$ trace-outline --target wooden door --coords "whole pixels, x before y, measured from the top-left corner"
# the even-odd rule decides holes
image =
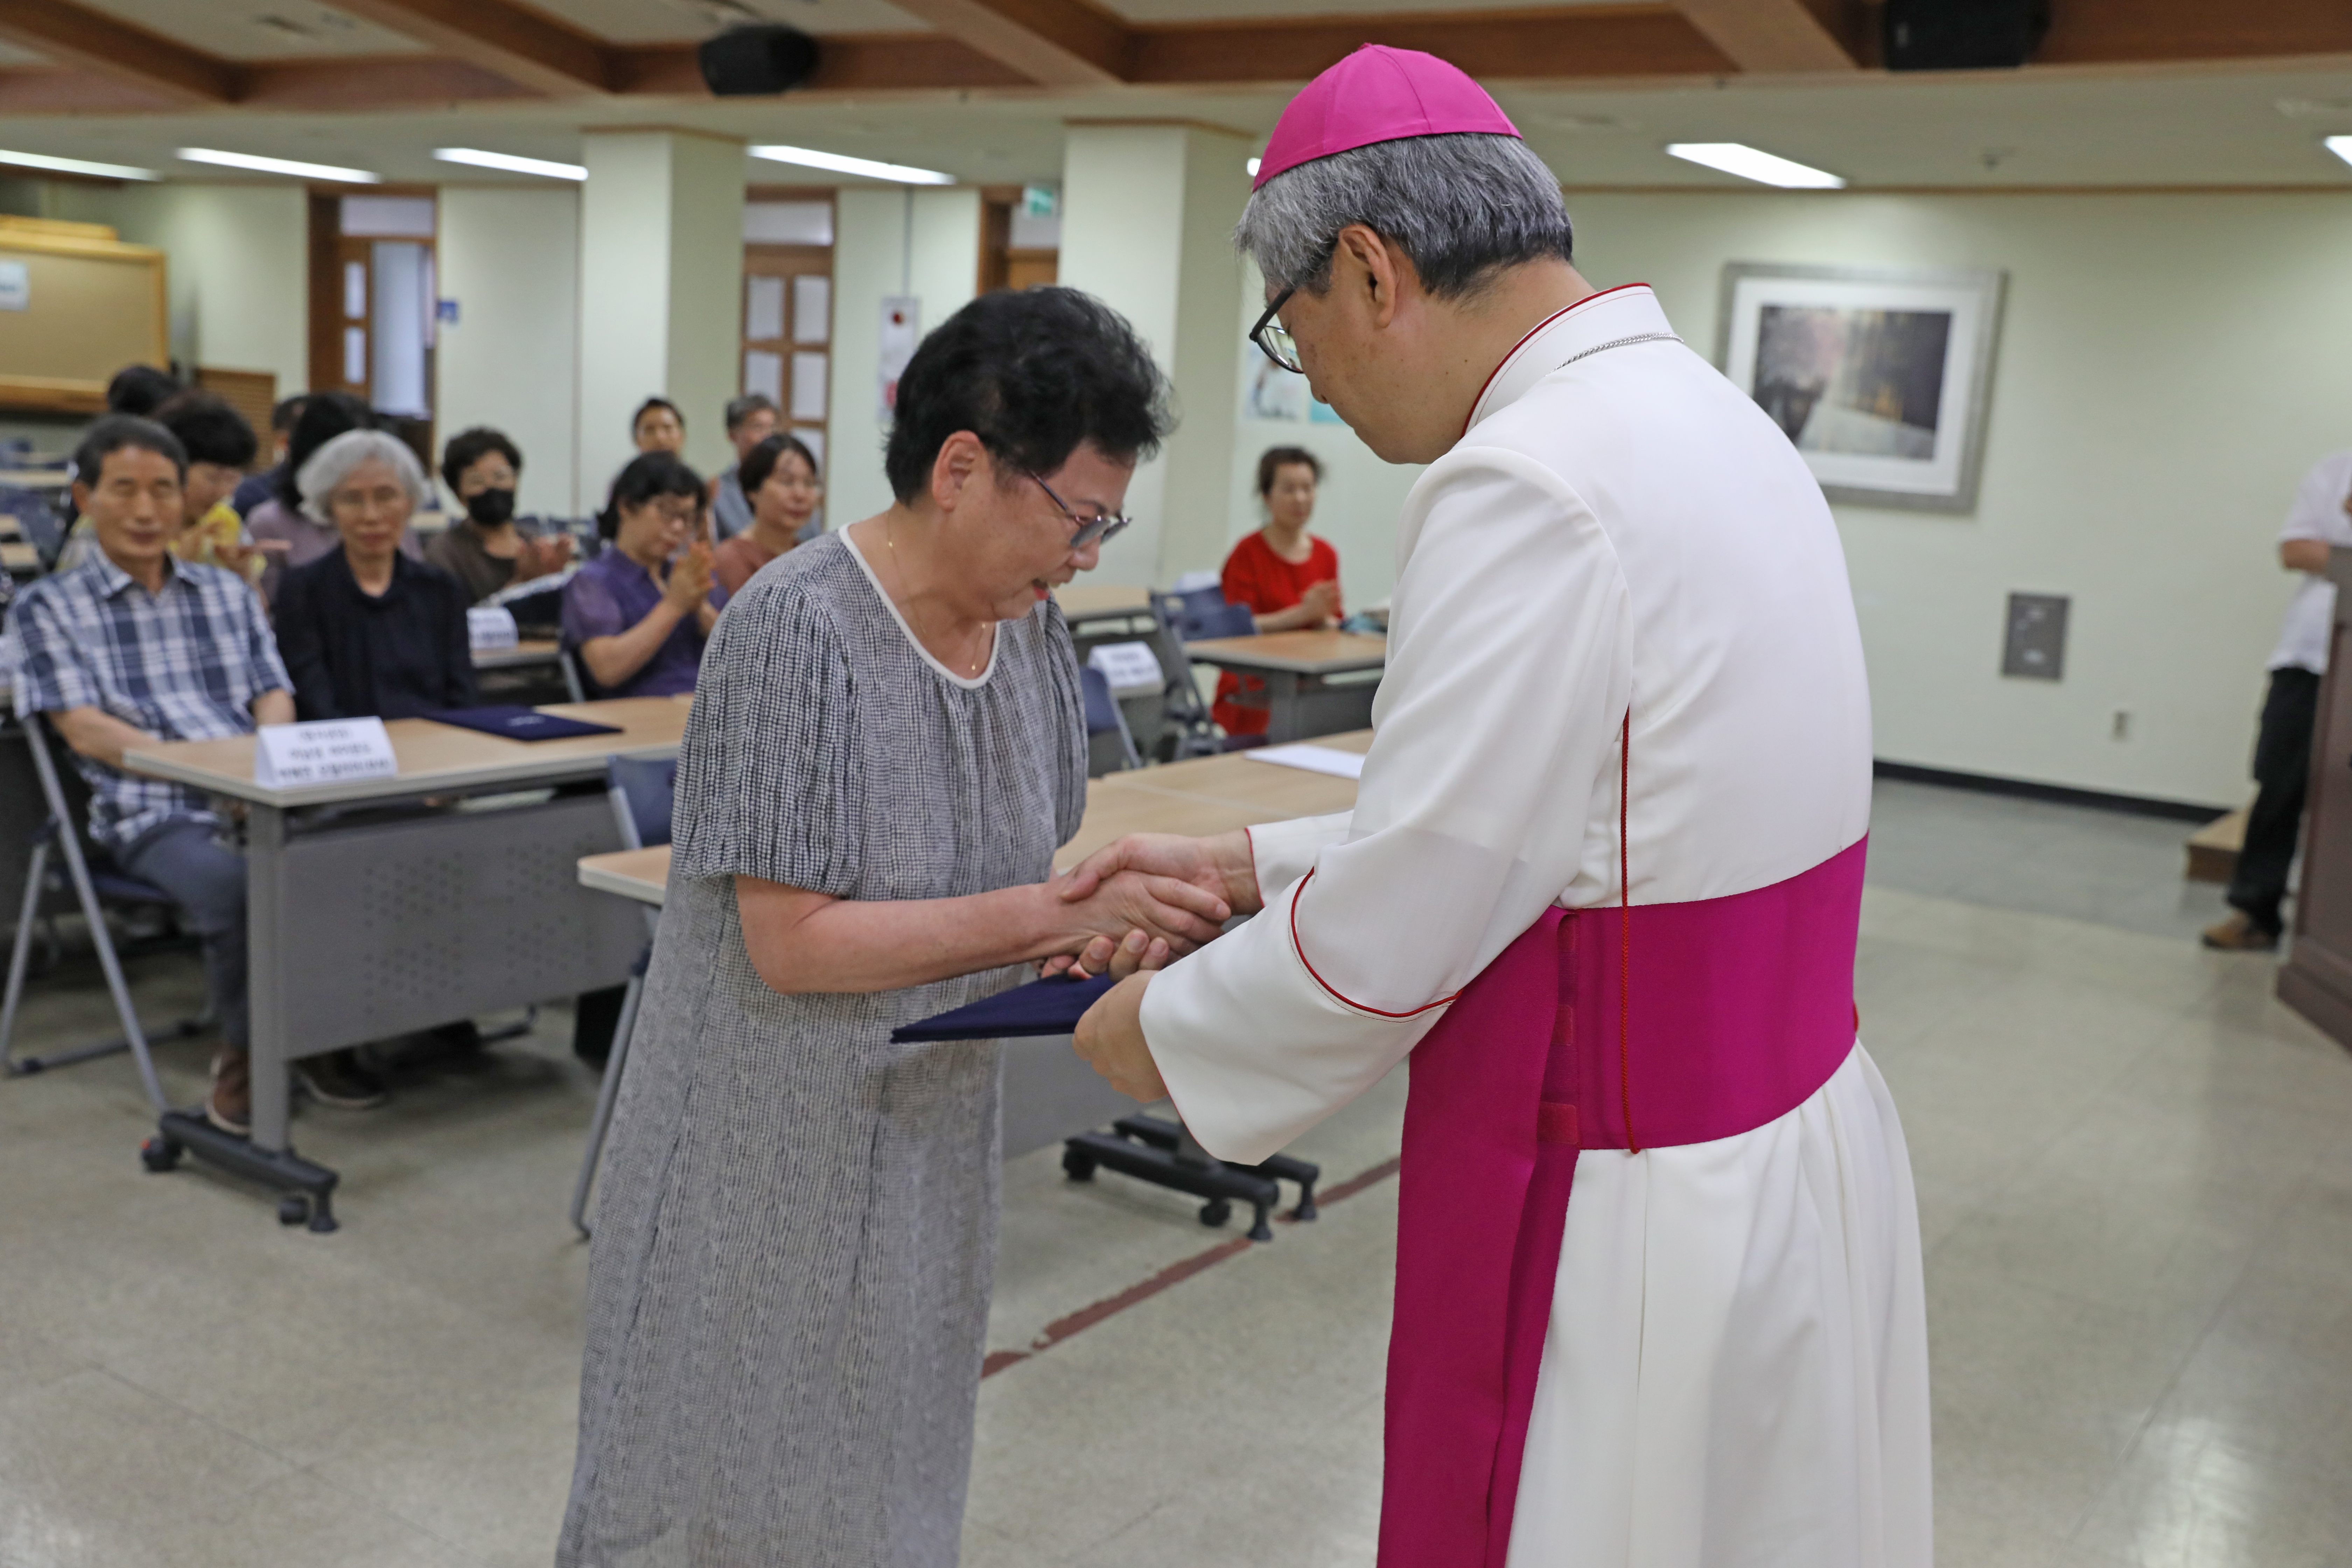
[[[744,271],[742,389],[767,393],[783,411],[783,427],[807,444],[825,466],[833,345],[833,251],[830,246],[753,244],[746,246]]]

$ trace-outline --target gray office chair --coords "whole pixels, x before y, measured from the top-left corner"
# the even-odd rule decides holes
[[[13,1078],[129,1050],[135,1059],[148,1096],[159,1114],[169,1109],[153,1064],[147,1031],[137,1016],[106,918],[108,908],[175,909],[174,901],[160,889],[122,873],[84,844],[79,803],[70,799],[45,737],[46,721],[38,717],[18,727],[46,804],[46,816],[36,834],[28,862],[5,990],[0,995],[0,1068]],[[68,887],[85,919],[123,1032],[121,1037],[23,1058],[10,1054],[34,937],[45,897],[61,893]],[[205,1026],[205,1018],[185,1020],[155,1032],[168,1037],[190,1037]]]
[[[586,1208],[623,1075],[658,926],[659,910],[649,906],[644,910],[648,940],[627,982],[570,1209],[572,1223],[583,1239],[591,1235]],[[608,792],[624,849],[637,849],[669,843],[677,765],[674,761],[646,761],[614,757],[607,762]]]

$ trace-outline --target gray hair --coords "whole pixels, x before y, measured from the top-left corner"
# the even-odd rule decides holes
[[[731,435],[757,413],[763,410],[782,416],[782,411],[775,400],[763,393],[750,392],[729,401],[724,407],[724,424],[726,431]]]
[[[350,430],[323,444],[303,465],[297,477],[304,513],[318,521],[331,524],[332,518],[328,507],[329,497],[358,467],[370,460],[382,460],[392,468],[408,495],[413,509],[425,505],[429,493],[425,474],[414,452],[394,436],[381,430]]]
[[[1473,295],[1504,267],[1547,258],[1570,259],[1573,236],[1558,180],[1519,138],[1492,133],[1452,133],[1380,142],[1302,163],[1274,177],[1254,194],[1234,235],[1236,248],[1252,256],[1270,285],[1321,294],[1328,289],[1337,237],[1350,224],[1364,224],[1405,252],[1430,294],[1442,299]]]

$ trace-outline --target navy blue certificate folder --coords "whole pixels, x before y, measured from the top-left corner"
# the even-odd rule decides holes
[[[1039,980],[894,1030],[890,1038],[897,1043],[1051,1036],[1071,1034],[1086,1011],[1116,983],[1108,975],[1082,980],[1055,977]]]
[[[520,705],[495,705],[459,710],[436,710],[422,715],[432,721],[477,731],[517,741],[530,742],[622,732],[618,727],[557,716]]]

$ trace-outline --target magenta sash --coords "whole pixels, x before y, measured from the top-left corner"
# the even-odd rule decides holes
[[[1866,839],[1793,879],[1724,900],[1636,907],[1632,919],[1630,1005],[1621,1074],[1619,910],[1549,910],[1472,982],[1412,1053],[1401,1174],[1397,1286],[1387,1385],[1385,1479],[1380,1543],[1381,1568],[1502,1568],[1578,1152],[1706,1142],[1755,1130],[1798,1108],[1836,1072],[1854,1046],[1853,968]]]

